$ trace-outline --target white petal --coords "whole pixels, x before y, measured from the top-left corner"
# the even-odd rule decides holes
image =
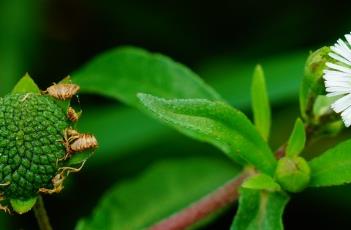
[[[341,113],[342,118],[346,127],[349,127],[351,124],[351,107],[349,107],[349,108],[345,110],[345,111]]]
[[[351,94],[347,94],[349,95],[343,97],[339,99],[335,102],[332,104],[332,108],[335,112],[339,113],[343,111],[351,106]]]
[[[351,58],[351,51],[350,51],[346,48],[337,44],[336,45],[331,47],[332,52],[333,52],[338,55],[348,60],[350,60]]]
[[[346,34],[345,37],[349,45],[351,45],[351,34]]]
[[[351,65],[351,62],[342,57],[341,57],[338,55],[334,53],[329,53],[329,56],[336,60],[348,65]]]
[[[350,80],[346,81],[339,81],[329,80],[325,82],[325,86],[328,87],[332,87],[337,86],[342,87],[346,87],[350,88],[351,91],[351,84]]]
[[[341,71],[342,72],[351,74],[351,69],[340,65],[335,64],[328,62],[327,61],[326,66],[332,69]]]
[[[351,90],[350,87],[337,86],[333,87],[335,86],[331,87],[326,87],[326,91],[329,92],[341,92],[348,93],[350,92],[351,94]]]
[[[339,76],[351,76],[351,74],[338,71],[334,70],[326,69],[322,72],[325,74],[331,74]]]
[[[351,81],[351,76],[342,76],[331,74],[327,74],[323,75],[324,80],[327,81],[343,82],[347,82]]]
[[[344,92],[332,92],[330,93],[329,93],[325,96],[330,97],[331,97],[343,95],[348,94]]]
[[[351,51],[349,47],[345,44],[343,40],[339,39],[335,45],[329,48],[334,52],[340,56],[350,61],[351,61]]]

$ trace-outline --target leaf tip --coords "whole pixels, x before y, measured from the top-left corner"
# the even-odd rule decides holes
[[[39,93],[41,92],[39,88],[34,81],[30,76],[28,72],[26,72],[24,76],[19,80],[15,86],[12,91],[12,93]]]
[[[34,197],[27,200],[14,199],[10,199],[11,207],[12,205],[13,210],[19,214],[23,214],[31,210],[36,203],[37,199],[37,197]]]
[[[257,64],[255,67],[254,72],[254,78],[260,77],[264,76],[264,73],[263,68],[261,64]]]

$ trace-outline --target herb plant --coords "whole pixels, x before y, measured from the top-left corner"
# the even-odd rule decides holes
[[[138,48],[124,47],[104,53],[71,75],[73,83],[81,87],[81,93],[97,94],[119,100],[141,111],[193,139],[213,145],[224,153],[228,162],[218,161],[201,157],[179,159],[171,162],[164,161],[151,167],[141,176],[129,183],[114,187],[104,196],[91,216],[83,218],[77,223],[76,230],[95,229],[180,229],[203,225],[220,210],[238,199],[239,206],[232,223],[228,228],[236,230],[255,229],[283,229],[282,215],[291,196],[309,187],[318,192],[318,187],[343,185],[351,182],[351,142],[346,140],[314,157],[307,159],[303,154],[308,151],[308,145],[319,139],[338,135],[351,124],[351,99],[350,95],[351,57],[351,35],[346,35],[347,42],[340,40],[334,46],[321,48],[311,53],[307,59],[299,97],[300,103],[300,116],[297,117],[289,138],[276,150],[272,149],[269,144],[272,116],[263,67],[259,65],[254,69],[251,86],[252,122],[244,113],[230,105],[224,98],[189,69],[160,54],[153,54]],[[26,186],[21,185],[20,167],[25,164],[27,158],[20,151],[28,152],[27,146],[21,142],[21,134],[19,130],[14,137],[1,130],[2,159],[16,151],[13,161],[3,160],[10,165],[1,165],[2,191],[5,197],[9,197],[13,210],[18,211],[16,200],[25,200],[36,196],[37,189],[47,184],[47,178],[53,178],[59,167],[70,168],[85,161],[92,153],[79,154],[64,158],[66,149],[59,145],[55,146],[55,158],[47,157],[51,172],[42,185],[42,180]],[[0,100],[0,111],[6,112],[24,108],[17,105],[23,100],[40,104],[37,100],[48,103],[48,109],[55,101],[43,95],[24,98],[29,93],[40,93],[27,75],[15,88],[11,95]],[[71,125],[62,119],[61,115],[52,121],[54,126],[60,126],[59,130],[65,130]],[[68,111],[68,104],[57,103],[57,107],[50,109],[49,114],[60,110]],[[104,139],[100,138],[101,148],[97,157],[104,158]],[[160,128],[156,126],[136,130],[140,132]],[[135,198],[131,195],[132,191],[137,191],[143,196]],[[5,179],[9,174],[14,182],[8,185]],[[45,122],[45,113],[39,114],[34,115]],[[45,136],[57,135],[57,130],[49,131]],[[63,159],[64,166],[57,166],[57,159]],[[18,169],[6,174],[7,167]],[[158,203],[168,203],[159,207],[155,203],[155,196]],[[34,205],[35,201],[25,208],[26,212]],[[4,128],[11,129],[12,124],[5,124]],[[218,183],[225,180],[229,181],[223,185]],[[13,152],[10,146],[17,146]],[[35,172],[31,172],[31,176],[35,178]],[[36,130],[33,135],[40,135]]]

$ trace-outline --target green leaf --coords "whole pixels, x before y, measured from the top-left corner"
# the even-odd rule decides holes
[[[263,174],[257,174],[247,179],[242,185],[243,188],[245,188],[257,190],[264,190],[272,192],[278,191],[282,190],[281,189],[279,184],[275,182],[273,178],[267,175]]]
[[[80,164],[84,162],[94,155],[94,151],[92,151],[88,150],[90,151],[79,152],[74,154],[65,164],[67,166],[74,166]]]
[[[171,139],[176,138],[178,143],[179,137],[169,128],[164,126],[135,110],[123,107],[119,108],[115,105],[108,106],[84,107],[84,114],[80,119],[78,123],[79,129],[96,134],[100,144],[99,152],[104,154],[96,154],[93,161],[89,162],[90,168],[93,166],[102,166],[107,162],[135,153],[138,150],[159,143],[159,137]],[[228,58],[220,58],[216,57],[212,61],[208,61],[199,68],[201,75],[207,78],[210,83],[232,104],[241,109],[249,109],[251,103],[249,90],[252,73],[252,68],[257,61]],[[300,83],[304,64],[308,51],[285,54],[273,57],[265,57],[260,61],[265,67],[266,78],[269,83],[268,91],[272,104],[295,100]],[[79,70],[72,74],[74,82],[76,77],[83,79],[84,77]],[[89,93],[89,87],[82,86],[80,94]],[[120,53],[121,49],[117,49],[101,56],[116,53]],[[102,69],[102,73],[94,72],[101,77],[106,71]],[[115,132],[115,130],[123,130],[123,132]],[[99,91],[105,91],[102,86]],[[118,90],[120,95],[124,92]],[[111,79],[116,76],[110,76]]]
[[[133,153],[140,151],[147,146],[151,146],[159,142],[160,138],[166,138],[174,136],[174,132],[171,132],[171,129],[161,124],[157,121],[134,109],[120,107],[119,109],[115,104],[111,106],[95,107],[90,107],[84,108],[84,113],[78,122],[79,129],[82,133],[86,132],[93,133],[99,142],[99,147],[98,152],[102,154],[95,154],[93,160],[89,161],[89,167],[103,167],[113,159],[119,159]]]
[[[10,199],[10,201],[11,205],[15,212],[19,213],[17,214],[22,214],[27,212],[30,211],[37,201],[37,198],[39,197],[34,197],[27,200],[14,199]]]
[[[285,206],[290,198],[284,193],[280,192],[276,192],[270,193],[270,192],[254,190],[242,188],[240,191],[239,206],[238,212],[235,216],[234,221],[231,227],[231,230],[249,230],[266,229],[283,230],[282,216],[284,211]]]
[[[326,186],[332,186],[345,184],[351,182],[351,140],[342,143],[333,148],[330,149],[321,155],[311,160],[309,163],[311,170],[311,180],[309,186],[315,187]]]
[[[137,94],[141,101],[158,119],[170,125],[187,134],[191,133],[191,136],[199,140],[211,143],[223,151],[231,158],[242,163],[242,159],[256,167],[263,172],[273,176],[276,165],[276,161],[271,151],[268,146],[261,137],[255,128],[244,114],[223,102],[215,102],[204,99],[180,99],[168,100],[145,94]]]
[[[70,76],[66,76],[66,77],[62,79],[59,83],[66,84],[71,84],[72,82],[72,80]]]
[[[139,48],[127,47],[123,47],[112,50],[97,57],[77,72],[72,74],[72,80],[81,87],[81,91],[87,93],[95,93],[117,99],[132,106],[141,108],[140,102],[135,95],[140,92],[149,93],[166,98],[203,98],[220,100],[220,96],[210,87],[203,82],[196,74],[184,66],[160,54],[153,54]]]
[[[243,57],[231,56],[233,57],[224,56],[222,57],[216,56],[204,62],[196,69],[202,78],[206,79],[208,83],[220,93],[220,95],[237,108],[244,109],[250,109],[251,100],[250,97],[250,88],[252,77],[252,67],[256,65],[257,62],[261,63],[265,70],[266,82],[269,82],[268,91],[271,104],[278,104],[296,101],[296,98],[303,74],[303,70],[306,59],[308,55],[308,51],[299,51],[273,56],[269,56],[263,57],[259,60],[245,59]]]
[[[100,143],[99,152],[104,153],[94,155],[94,160],[89,162],[89,168],[94,167],[102,166],[107,162],[135,153],[140,149],[159,143],[159,138],[163,138],[172,139],[177,138],[176,143],[179,143],[179,136],[174,133],[170,128],[164,126],[133,109],[113,105],[109,106],[84,107],[84,115],[80,119],[78,123],[79,129],[94,133],[97,137]],[[206,77],[211,84],[232,104],[241,109],[249,109],[251,101],[249,92],[252,73],[252,68],[257,61],[244,60],[235,58],[225,59],[216,57],[213,61],[203,63],[200,69],[201,76]],[[274,57],[265,57],[260,61],[265,67],[266,79],[269,84],[268,91],[272,104],[295,100],[300,83],[304,64],[308,51],[291,53]],[[80,79],[85,77],[78,71],[72,75],[74,81],[77,74]],[[80,94],[89,93],[89,88],[81,87]],[[123,132],[115,132],[115,130],[123,130]],[[99,76],[103,74],[105,70],[101,74],[96,72]],[[104,92],[104,87],[99,90]],[[84,94],[81,99],[84,101]]]
[[[254,72],[253,77],[251,89],[252,106],[254,118],[254,123],[257,129],[264,139],[267,141],[269,137],[271,122],[271,114],[269,102],[263,70],[261,66],[257,65]]]
[[[171,159],[163,160],[151,166],[142,174],[114,186],[105,194],[99,203],[91,217],[80,220],[76,228],[78,230],[103,229],[117,229],[121,230],[138,229],[143,229],[180,210],[222,185],[239,173],[239,169],[235,168],[229,161],[221,160],[211,157],[191,157],[193,158]]]
[[[16,85],[12,91],[12,93],[38,93],[40,94],[41,92],[39,88],[33,80],[29,75],[27,72],[24,77],[22,77],[18,83]]]
[[[305,130],[305,128],[303,122],[298,118],[295,123],[293,131],[290,136],[288,142],[286,150],[286,155],[291,157],[296,156],[298,156],[304,148],[306,139]]]

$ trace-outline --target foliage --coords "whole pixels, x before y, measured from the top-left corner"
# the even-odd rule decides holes
[[[239,169],[234,166],[227,161],[214,158],[202,157],[178,159],[172,159],[159,162],[151,166],[144,172],[135,179],[124,181],[116,185],[108,191],[99,203],[95,210],[92,218],[86,218],[78,222],[77,230],[102,229],[139,229],[147,227],[162,218],[172,214],[176,210],[183,208],[210,192],[230,179],[238,173]],[[209,176],[203,178],[204,173]],[[137,189],[138,193],[134,193]]]
[[[92,229],[136,229],[148,227],[197,201],[231,179],[240,175],[246,177],[239,189],[239,207],[230,229],[236,230],[255,229],[283,229],[282,215],[292,193],[302,192],[306,187],[334,186],[351,182],[350,157],[351,146],[350,141],[343,142],[310,160],[302,154],[311,140],[319,138],[323,135],[337,135],[341,129],[333,126],[339,119],[327,109],[331,102],[322,97],[325,95],[322,77],[329,48],[323,48],[311,54],[306,63],[305,72],[300,93],[300,104],[301,118],[297,118],[293,129],[287,141],[275,153],[268,143],[272,121],[271,117],[270,96],[262,66],[256,66],[252,77],[251,92],[252,121],[240,110],[232,106],[232,102],[208,85],[193,71],[165,56],[148,52],[139,48],[123,47],[106,52],[95,58],[73,74],[73,81],[81,87],[82,93],[96,94],[118,100],[196,140],[212,144],[225,154],[225,157],[214,154],[210,156],[192,155],[151,162],[147,168],[133,177],[118,182],[105,193],[91,216],[82,218],[75,228],[79,230]],[[116,149],[133,144],[144,146],[144,142],[150,142],[143,136],[161,136],[171,131],[126,108],[109,107],[93,112],[81,121],[84,126],[96,126],[98,138],[102,139],[100,152],[109,152],[113,154]],[[41,93],[27,74],[14,88],[14,92],[28,92]],[[88,157],[92,156],[91,152],[85,152],[78,156],[71,158],[66,165],[74,165],[84,162]],[[100,167],[111,159],[101,155],[93,166]],[[20,211],[27,205],[17,200],[9,202]],[[136,128],[129,128],[129,124],[122,122],[131,117],[135,118]],[[98,116],[104,121],[89,124]],[[121,118],[120,123],[113,124],[116,118]],[[111,132],[103,124],[110,124]],[[113,157],[130,157],[117,154]],[[28,203],[33,206],[35,199]],[[117,132],[118,127],[123,130]],[[122,140],[119,144],[116,139]]]
[[[153,117],[187,135],[198,140],[208,142],[216,146],[234,161],[244,166],[253,166],[261,173],[250,176],[242,185],[239,202],[240,206],[231,229],[283,229],[282,218],[284,208],[289,199],[288,192],[300,192],[307,186],[335,185],[349,182],[350,177],[346,168],[347,162],[343,161],[345,167],[331,167],[335,163],[330,159],[339,159],[344,156],[337,156],[345,151],[331,150],[307,164],[305,159],[299,156],[305,147],[307,139],[306,132],[310,123],[303,123],[307,119],[308,113],[303,114],[304,121],[298,118],[285,148],[284,157],[278,160],[278,164],[266,142],[269,136],[271,118],[267,91],[262,67],[258,66],[254,71],[251,91],[254,122],[256,129],[245,115],[222,100],[214,90],[197,80],[197,76],[186,70],[188,84],[186,88],[176,88],[185,80],[170,70],[183,67],[169,59],[129,47],[104,54],[86,66],[77,75],[73,74],[75,82],[81,84],[83,91],[98,93],[121,100],[140,109]],[[108,193],[96,210],[93,219],[84,219],[78,224],[78,229],[88,229],[96,227],[105,227],[118,226],[122,228],[125,217],[111,225],[111,220],[106,219],[106,213],[122,215],[122,211],[111,207],[110,199],[122,199],[120,190],[129,188],[129,186],[121,186]],[[305,100],[312,104],[323,90],[313,90],[313,98],[304,99],[311,96],[306,85],[314,72],[305,71],[304,90],[300,96],[301,108],[306,106]],[[154,218],[155,222],[166,215],[160,214],[156,217],[130,219],[130,224],[140,227],[149,225],[153,222],[148,218]],[[111,68],[104,63],[110,63],[114,60],[116,65],[125,67]],[[315,60],[313,53],[306,65],[306,69],[310,69],[311,60]],[[131,69],[135,60],[139,60],[138,68]],[[144,179],[138,179],[134,183],[146,183],[138,181],[148,180],[147,172]],[[114,87],[124,87],[119,90],[113,91]],[[115,75],[119,75],[118,79],[111,79]],[[152,63],[144,66],[144,62]],[[167,66],[168,72],[163,72]],[[135,100],[137,95],[140,101]],[[325,171],[326,167],[331,170]],[[154,73],[147,75],[143,73]],[[165,64],[164,68],[159,67]],[[178,210],[173,207],[173,211]],[[148,186],[139,186],[144,188]],[[147,208],[142,211],[151,209]]]

